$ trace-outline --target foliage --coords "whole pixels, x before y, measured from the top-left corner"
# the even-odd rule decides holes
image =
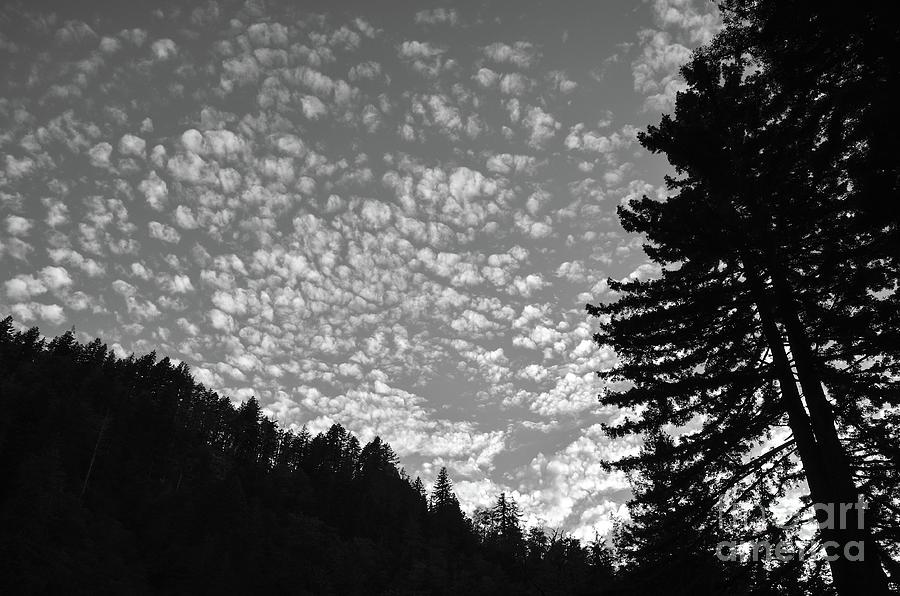
[[[428,506],[423,482],[407,478],[390,446],[377,437],[365,445],[338,423],[313,437],[305,427],[294,433],[266,418],[256,398],[236,405],[193,380],[187,367],[155,356],[117,358],[99,340],[80,345],[69,332],[48,342],[34,329],[17,333],[10,317],[0,323],[0,488],[0,552],[7,570],[0,580],[2,593],[164,593],[425,594],[600,594],[607,584],[596,583],[593,565],[578,541],[548,569],[537,566],[525,568],[510,554],[482,541],[460,509],[447,469],[441,469]]]
[[[874,4],[853,12],[806,3],[760,0],[722,2],[727,27],[712,43],[696,51],[682,72],[688,87],[678,95],[674,112],[638,136],[646,149],[665,154],[677,175],[665,179],[672,196],[664,200],[636,199],[618,208],[623,227],[646,237],[645,251],[662,271],[656,280],[608,281],[616,300],[587,309],[600,319],[596,342],[614,348],[621,362],[599,375],[619,389],[602,395],[603,404],[624,408],[631,414],[607,430],[614,436],[642,434],[648,445],[639,455],[610,464],[632,475],[635,493],[631,508],[634,521],[619,534],[630,564],[674,582],[687,569],[701,569],[706,577],[719,576],[730,593],[790,592],[821,593],[824,570],[821,557],[802,570],[793,562],[770,562],[755,569],[723,567],[709,572],[707,559],[678,568],[668,563],[709,551],[718,505],[769,511],[790,492],[809,491],[796,515],[801,518],[811,502],[837,507],[854,503],[860,494],[873,504],[863,521],[836,528],[822,527],[811,544],[831,553],[852,543],[866,546],[862,562],[840,557],[826,567],[840,594],[886,593],[888,580],[897,585],[898,469],[893,443],[897,436],[900,345],[897,341],[897,216],[882,203],[898,192],[898,163],[887,156],[896,127],[884,99],[893,82],[883,69],[896,64],[897,23]],[[762,514],[739,529],[745,542],[762,536],[787,537]],[[720,591],[714,585],[691,593]],[[696,547],[682,553],[686,541]]]

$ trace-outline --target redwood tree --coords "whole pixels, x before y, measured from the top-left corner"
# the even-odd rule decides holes
[[[609,430],[612,434],[657,433],[672,427],[689,425],[670,453],[695,462],[680,473],[680,481],[708,484],[712,494],[720,494],[760,476],[777,474],[792,479],[791,459],[800,465],[813,501],[839,510],[858,501],[865,463],[847,448],[847,439],[855,433],[883,444],[889,430],[872,423],[873,411],[896,405],[896,352],[888,329],[896,314],[884,303],[897,305],[891,273],[897,270],[882,241],[891,224],[873,223],[866,203],[858,199],[848,174],[834,173],[842,152],[829,145],[821,114],[790,100],[780,79],[733,28],[696,54],[682,72],[690,88],[678,96],[675,112],[639,136],[645,148],[665,154],[679,176],[666,179],[673,196],[664,201],[634,200],[619,212],[625,230],[646,235],[645,252],[663,269],[660,279],[609,284],[620,295],[615,302],[587,308],[601,319],[596,342],[615,348],[621,364],[599,374],[609,381],[630,381],[631,388],[602,396],[606,404],[635,408],[635,415]],[[849,515],[847,527],[822,527],[819,537],[829,554],[841,554],[829,566],[839,593],[886,593],[887,581],[881,563],[892,564],[870,528],[873,515],[861,523]],[[780,445],[770,442],[772,430],[785,424],[792,436]],[[863,561],[843,557],[847,544],[864,544]],[[618,463],[620,468],[633,469],[644,462],[639,456]],[[869,331],[855,330],[847,321],[866,321]],[[877,380],[868,392],[859,381]]]

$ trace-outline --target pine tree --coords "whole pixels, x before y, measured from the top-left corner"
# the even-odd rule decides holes
[[[412,484],[413,489],[417,495],[422,505],[427,505],[427,495],[426,490],[424,484],[419,476],[416,477]]]
[[[607,539],[596,532],[594,538],[587,546],[588,556],[588,561],[592,569],[591,583],[595,585],[611,585],[615,580],[616,573],[615,564],[615,556],[613,551],[607,543]]]
[[[547,550],[549,541],[545,529],[539,526],[530,528],[526,535],[525,544],[527,555],[529,561],[540,561],[543,557]]]
[[[622,582],[634,593],[719,594],[725,585],[723,568],[715,556],[716,543],[724,537],[716,535],[715,519],[705,514],[713,507],[701,483],[684,483],[682,473],[694,463],[676,455],[675,442],[666,433],[656,432],[647,438],[638,457],[634,458],[631,476],[633,497],[629,503],[630,523],[618,526],[614,541],[621,561],[626,568]]]
[[[865,413],[843,393],[832,407],[822,385],[830,377],[852,383],[841,364],[877,355],[860,347],[880,342],[853,342],[822,314],[822,304],[837,297],[871,315],[868,320],[880,323],[884,320],[866,292],[884,287],[882,277],[838,293],[825,265],[839,259],[841,246],[824,245],[835,230],[828,217],[851,208],[845,203],[832,201],[827,191],[808,182],[811,165],[790,157],[813,152],[812,137],[794,129],[802,124],[782,115],[783,106],[771,101],[773,82],[765,73],[747,75],[749,66],[740,53],[717,54],[711,50],[698,52],[683,72],[691,87],[678,97],[675,114],[640,136],[641,143],[653,151],[664,152],[682,177],[667,182],[676,195],[664,202],[637,199],[619,213],[626,230],[647,234],[647,254],[663,268],[660,280],[609,284],[623,296],[615,303],[588,309],[602,318],[598,342],[615,347],[623,365],[602,374],[608,381],[634,381],[635,388],[605,396],[606,403],[647,408],[612,431],[616,434],[657,431],[666,424],[701,423],[673,452],[678,458],[702,454],[693,482],[701,482],[703,471],[716,470],[715,485],[722,491],[761,471],[761,466],[788,450],[798,456],[814,501],[837,509],[857,502],[856,472],[838,431],[842,422],[865,428]],[[849,594],[861,584],[874,594],[886,591],[879,547],[868,527],[824,528],[822,538],[838,544],[838,551],[852,542],[863,542],[867,557],[858,563],[840,557],[830,567],[840,592]],[[773,447],[756,463],[745,464],[749,449],[783,421],[792,431],[791,444]],[[865,245],[876,233],[859,231],[855,240]],[[854,346],[842,353],[828,352],[833,345]],[[882,367],[879,379],[896,386]]]
[[[815,225],[796,251],[805,257],[803,275],[788,281],[813,352],[801,364],[825,385],[839,421],[851,468],[858,485],[872,503],[869,525],[886,552],[883,560],[900,588],[900,550],[894,529],[900,526],[900,474],[885,471],[898,469],[890,444],[896,444],[900,403],[897,379],[900,366],[900,293],[896,292],[900,269],[900,218],[894,204],[900,185],[900,164],[892,155],[900,130],[893,99],[897,92],[898,55],[895,49],[900,39],[900,23],[890,15],[887,3],[868,3],[849,12],[836,5],[756,0],[749,2],[726,1],[722,6],[728,25],[716,41],[718,55],[743,53],[753,56],[757,67],[770,83],[771,102],[778,108],[779,127],[789,127],[781,156],[783,166],[776,179],[789,182],[795,194],[815,197],[803,216]]]
[[[491,511],[492,524],[502,547],[510,552],[517,552],[522,544],[521,513],[516,502],[512,496],[507,496],[505,492],[501,492],[498,496],[495,504]]]
[[[495,530],[492,518],[492,514],[490,509],[479,505],[473,512],[471,518],[471,525],[474,533],[483,544],[493,541],[495,536]]]
[[[263,416],[260,406],[255,397],[251,398],[242,403],[235,414],[233,425],[234,433],[233,452],[239,459],[256,461],[259,454],[259,423]]]
[[[471,527],[462,512],[446,467],[441,467],[433,486],[430,498],[429,513],[431,532],[441,542],[453,547],[457,547],[472,541]]]
[[[365,445],[359,455],[359,475],[364,478],[372,477],[377,474],[381,474],[396,473],[396,466],[398,459],[389,445],[376,436],[372,441]]]
[[[459,510],[459,504],[456,496],[453,490],[453,486],[446,467],[441,467],[438,475],[432,489],[430,506],[431,510],[437,512]]]

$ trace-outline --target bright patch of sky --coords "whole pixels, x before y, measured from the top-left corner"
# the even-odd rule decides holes
[[[599,406],[596,370],[614,363],[615,355],[594,345],[584,303],[610,299],[605,279],[654,275],[637,239],[620,229],[615,207],[633,196],[661,194],[665,163],[640,149],[635,134],[669,108],[681,84],[677,67],[719,27],[714,5],[696,0],[659,0],[655,2],[529,2],[444,5],[385,3],[210,2],[197,6],[92,11],[90,4],[62,3],[56,10],[6,9],[0,24],[0,312],[52,336],[74,325],[81,339],[102,336],[118,353],[153,351],[190,364],[197,380],[238,400],[257,395],[269,415],[292,427],[307,423],[314,432],[338,421],[366,441],[377,434],[392,444],[408,472],[430,482],[442,464],[449,468],[464,507],[469,511],[505,490],[517,497],[529,520],[567,529],[584,539],[605,531],[629,495],[624,477],[602,471],[599,463],[636,449],[635,441],[610,440],[599,426],[619,413]]]

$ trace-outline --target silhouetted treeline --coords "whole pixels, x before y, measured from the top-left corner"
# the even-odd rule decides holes
[[[0,592],[7,594],[145,594],[253,593],[258,594],[607,594],[613,576],[612,558],[599,539],[587,547],[563,534],[523,528],[514,499],[500,494],[496,506],[469,519],[461,510],[446,470],[442,470],[429,496],[420,479],[407,478],[390,446],[377,437],[364,446],[338,423],[319,435],[289,432],[264,416],[255,398],[234,407],[229,399],[193,381],[187,366],[154,356],[118,358],[99,340],[80,345],[70,332],[45,342],[36,328],[17,333],[8,317],[0,325],[0,554],[5,571],[0,576]]]

